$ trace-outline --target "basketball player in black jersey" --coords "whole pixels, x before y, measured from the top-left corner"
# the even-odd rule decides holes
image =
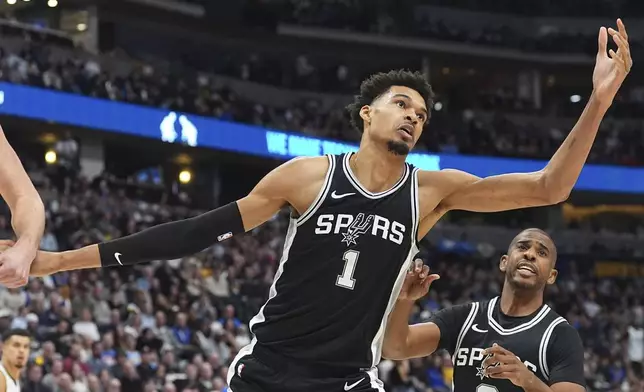
[[[504,392],[523,390],[529,392],[585,392],[584,369],[584,351],[578,332],[543,301],[545,287],[554,283],[557,276],[555,265],[557,253],[553,240],[546,233],[538,229],[527,229],[515,237],[506,254],[500,260],[499,268],[506,277],[501,296],[491,300],[454,306],[437,312],[430,322],[408,326],[409,316],[415,301],[426,294],[432,281],[438,279],[438,275],[429,275],[429,268],[417,259],[415,270],[409,273],[388,324],[384,342],[383,356],[393,359],[399,359],[428,356],[438,349],[447,349],[452,355],[454,366],[454,392]]]
[[[292,214],[281,260],[266,303],[251,322],[252,344],[242,349],[230,367],[228,381],[233,392],[272,391],[323,392],[339,390],[364,391],[383,390],[375,369],[380,359],[386,321],[417,249],[417,244],[446,211],[455,209],[485,212],[554,204],[566,199],[577,179],[591,147],[601,121],[632,65],[624,25],[618,20],[618,31],[600,28],[599,49],[593,77],[594,90],[584,111],[568,137],[542,171],[480,178],[457,170],[421,171],[404,162],[407,155],[417,142],[428,120],[432,99],[432,89],[421,74],[402,71],[374,75],[362,83],[360,93],[349,107],[352,122],[363,136],[357,153],[295,159],[270,172],[248,195],[230,204],[194,218],[161,225],[127,237],[63,253],[39,253],[31,274],[38,275],[62,270],[131,264],[145,261],[174,259],[196,253],[216,242],[253,229],[271,218],[283,207],[291,207]],[[606,53],[609,32],[618,48],[617,52]]]

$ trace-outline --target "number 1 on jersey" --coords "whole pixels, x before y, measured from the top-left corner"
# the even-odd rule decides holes
[[[344,253],[343,258],[345,262],[343,271],[341,275],[338,275],[336,282],[336,285],[348,289],[353,290],[355,284],[355,280],[353,276],[359,256],[360,252],[355,250],[349,250]]]

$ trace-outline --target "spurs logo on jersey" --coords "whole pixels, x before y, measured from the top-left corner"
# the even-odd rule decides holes
[[[406,227],[402,224],[396,221],[392,221],[379,215],[371,214],[365,217],[365,213],[360,213],[355,216],[347,214],[322,214],[318,216],[315,232],[316,235],[342,234],[341,242],[346,243],[347,246],[356,245],[358,238],[362,235],[367,234],[387,240],[399,245],[402,244]]]
[[[491,367],[498,366],[498,363],[483,368],[484,361],[493,355],[489,354],[484,356],[484,348],[460,348],[456,355],[456,361],[454,365],[456,367],[466,366],[471,367],[475,367],[476,371],[476,376],[480,377],[481,380],[488,377],[486,370]],[[536,373],[537,371],[537,367],[529,361],[523,361],[527,368]]]

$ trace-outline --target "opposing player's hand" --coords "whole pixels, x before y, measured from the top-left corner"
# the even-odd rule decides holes
[[[484,351],[486,358],[483,362],[482,366],[486,369],[487,376],[491,378],[502,379],[508,379],[515,385],[521,388],[531,385],[535,379],[534,373],[528,369],[524,363],[520,361],[516,355],[495,343],[493,346]]]
[[[596,63],[593,75],[593,83],[594,93],[601,102],[610,105],[623,82],[630,71],[633,64],[631,57],[627,31],[624,24],[621,19],[617,19],[617,25],[618,29],[617,31],[612,28],[601,27],[599,32],[598,41],[598,52],[596,58]],[[609,34],[617,47],[617,53],[613,49],[607,50]]]
[[[30,247],[25,246],[18,243],[17,244],[12,241],[0,241],[0,283],[10,288],[15,288],[23,286],[27,284],[31,265],[36,255],[36,251]]]
[[[416,300],[426,295],[432,282],[440,278],[439,274],[430,274],[430,269],[426,264],[425,266],[421,259],[415,259],[405,278],[401,291],[398,298],[400,300]]]

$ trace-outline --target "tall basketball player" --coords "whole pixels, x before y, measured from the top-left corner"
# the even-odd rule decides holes
[[[21,371],[26,365],[29,357],[31,338],[29,333],[25,330],[17,329],[9,330],[3,337],[2,356],[0,367],[0,392],[20,392],[20,387],[19,380]]]
[[[414,271],[408,274],[388,324],[384,341],[383,356],[393,359],[399,359],[428,356],[440,348],[451,352],[454,364],[453,391],[500,392],[523,391],[532,392],[585,392],[584,367],[584,351],[578,332],[543,301],[545,287],[554,283],[557,276],[555,267],[557,252],[553,241],[546,233],[538,229],[528,229],[516,236],[509,247],[507,254],[501,257],[499,267],[506,277],[501,296],[491,300],[455,306],[437,312],[430,322],[408,326],[409,317],[415,301],[426,294],[430,285],[438,276],[428,274],[429,270],[419,259]]]
[[[17,244],[11,249],[0,254],[0,284],[13,288],[21,286],[27,283],[30,266],[35,257],[39,247],[45,224],[45,215],[43,202],[24,169],[17,155],[8,142],[0,127],[0,195],[7,203],[12,214],[12,225],[18,239]]]
[[[619,51],[607,53],[608,30],[602,27],[599,33],[599,49],[593,76],[594,90],[584,111],[568,137],[542,171],[481,178],[456,170],[420,171],[405,162],[406,157],[419,138],[428,120],[432,97],[432,90],[421,74],[402,71],[374,75],[362,83],[360,93],[349,107],[353,124],[363,133],[359,151],[341,155],[295,159],[273,170],[244,198],[195,218],[164,224],[124,238],[63,253],[39,253],[31,272],[35,275],[73,269],[132,264],[145,261],[174,259],[198,252],[216,242],[253,229],[275,215],[282,207],[290,206],[292,214],[282,256],[268,300],[249,324],[255,337],[250,345],[242,349],[230,368],[228,382],[235,392],[262,391],[364,391],[383,390],[374,366],[379,362],[386,321],[417,249],[417,244],[445,212],[454,209],[477,211],[498,211],[557,203],[566,199],[579,175],[605,113],[632,65],[624,24],[618,20],[619,31],[609,30]]]

